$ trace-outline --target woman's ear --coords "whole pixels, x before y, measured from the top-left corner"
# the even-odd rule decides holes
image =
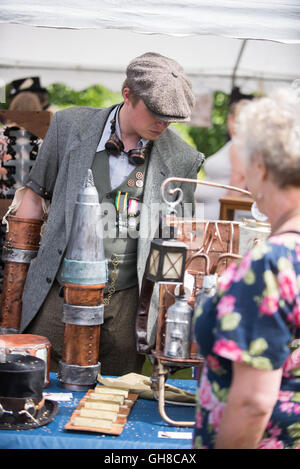
[[[256,159],[256,160],[258,175],[259,176],[261,181],[264,181],[268,179],[268,173],[267,168],[265,162],[264,162],[261,154],[259,154]]]

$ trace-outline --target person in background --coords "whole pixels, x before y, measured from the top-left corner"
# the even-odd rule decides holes
[[[14,122],[8,121],[0,129],[0,159],[1,163],[0,172],[0,197],[2,198],[7,197],[8,191],[12,199],[15,188],[20,187],[18,184],[14,189],[15,184],[22,182],[16,180],[17,175],[14,166],[10,164],[6,165],[8,161],[20,158],[21,156],[16,150],[16,139],[19,130],[26,130]],[[9,107],[9,111],[42,111],[42,107],[38,96],[32,92],[25,91],[15,96],[12,100]],[[30,144],[30,158],[32,162],[35,160],[42,142],[41,138],[37,137],[29,132],[27,132],[27,139]]]
[[[23,185],[26,171],[29,173],[32,165],[35,160],[42,142],[41,138],[37,137],[28,131],[24,134],[25,129],[14,122],[7,120],[5,124],[0,129],[0,199],[13,199],[16,190]],[[29,92],[23,92],[14,97],[10,104],[9,111],[41,111],[42,107],[39,99],[36,94]],[[0,227],[0,251],[2,254],[2,250],[6,234],[6,226],[2,223]],[[4,268],[4,264],[1,258],[0,263],[0,291],[2,291],[2,287]],[[20,147],[18,144],[18,135],[22,138],[23,150],[26,146],[26,153],[20,151]],[[18,164],[21,158],[27,158],[29,160],[23,164]]]
[[[219,151],[207,158],[204,164],[204,171],[206,175],[204,180],[208,182],[213,182],[226,185],[231,185],[245,190],[245,177],[243,164],[235,145],[233,145],[232,138],[235,132],[234,128],[234,124],[239,113],[250,101],[249,99],[242,99],[231,104],[227,119],[227,126],[230,139]],[[235,191],[229,191],[224,188],[216,188],[199,184],[195,192],[195,199],[197,203],[204,203],[204,213],[205,219],[218,220],[219,218],[220,206],[219,199],[228,195],[233,196],[241,195]],[[240,212],[239,217],[245,215],[245,212]]]
[[[239,266],[233,262],[219,280],[217,294],[195,310],[195,332],[205,363],[197,392],[197,406],[193,445],[197,448],[238,449],[269,449],[300,448],[299,426],[300,418],[300,199],[300,99],[292,89],[278,91],[273,97],[266,97],[250,103],[241,111],[236,127],[235,141],[245,161],[247,185],[260,211],[268,216],[272,231],[268,240],[254,247],[243,259]]]
[[[49,113],[54,114],[57,110],[49,101],[49,94],[46,88],[42,88],[39,77],[27,77],[25,78],[18,79],[11,82],[9,88],[9,98],[13,100],[15,98],[19,95],[25,93],[30,92],[35,94],[39,100],[41,108],[41,110],[51,112]]]

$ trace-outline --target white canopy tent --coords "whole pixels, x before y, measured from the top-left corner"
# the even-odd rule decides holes
[[[63,82],[76,89],[83,89],[93,84],[102,84],[113,90],[118,91],[123,80],[126,66],[132,58],[147,51],[158,52],[171,57],[180,62],[191,79],[196,93],[200,94],[218,89],[230,92],[234,77],[235,83],[245,93],[258,90],[267,92],[275,86],[290,83],[300,77],[300,5],[298,0],[254,0],[241,2],[236,0],[129,0],[88,0],[84,2],[77,0],[16,0],[0,0],[0,38],[1,42],[0,61],[2,83],[28,76],[40,76],[43,87],[55,82]]]

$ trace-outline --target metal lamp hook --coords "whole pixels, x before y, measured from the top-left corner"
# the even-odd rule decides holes
[[[161,197],[164,203],[167,205],[169,213],[176,213],[176,209],[175,207],[180,204],[183,200],[183,193],[182,189],[178,187],[173,189],[168,189],[168,194],[172,196],[177,193],[179,194],[179,198],[178,196],[175,201],[170,201],[166,198],[165,194],[166,186],[170,181],[178,180],[175,178],[168,178],[162,183],[161,188]]]

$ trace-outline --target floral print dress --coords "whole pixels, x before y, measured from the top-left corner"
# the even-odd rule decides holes
[[[220,421],[230,387],[232,374],[232,362],[241,362],[262,370],[269,370],[283,368],[281,387],[277,402],[258,448],[267,449],[300,448],[300,349],[298,340],[300,336],[300,234],[291,232],[270,237],[266,242],[256,246],[245,256],[239,266],[235,263],[231,264],[221,277],[219,281],[217,294],[195,310],[195,334],[205,361],[197,392],[196,422],[193,439],[193,448],[213,448]]]

